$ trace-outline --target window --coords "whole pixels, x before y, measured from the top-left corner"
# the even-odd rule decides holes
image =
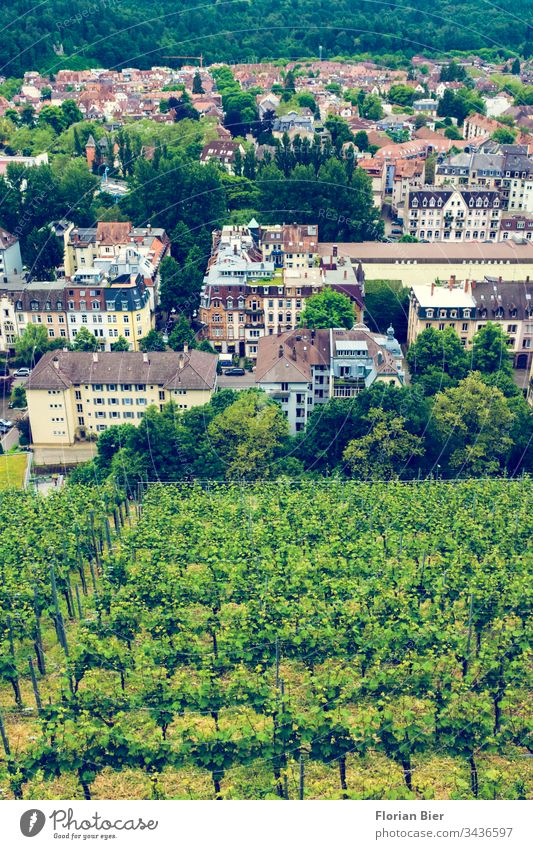
[[[468,331],[468,323],[463,323],[462,326],[462,331]]]

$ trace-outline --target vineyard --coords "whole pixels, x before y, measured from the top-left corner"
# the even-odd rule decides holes
[[[335,481],[278,481],[259,484],[155,484],[146,486],[134,502],[110,487],[69,486],[46,497],[10,490],[0,495],[1,640],[0,645],[0,791],[4,798],[355,799],[527,799],[533,792],[531,717],[531,574],[533,563],[533,483],[527,479],[372,484]]]

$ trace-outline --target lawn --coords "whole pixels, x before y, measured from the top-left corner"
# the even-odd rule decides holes
[[[6,489],[11,487],[22,488],[24,483],[24,479],[28,457],[27,453],[18,453],[16,454],[8,454],[0,455],[0,490]]]

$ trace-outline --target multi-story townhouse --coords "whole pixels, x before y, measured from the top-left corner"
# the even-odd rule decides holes
[[[364,277],[361,269],[354,271],[349,260],[339,257],[336,247],[328,261],[320,263],[318,257],[317,228],[312,225],[287,225],[277,228],[260,228],[254,219],[247,227],[227,227],[213,235],[213,249],[202,289],[199,317],[203,325],[203,334],[220,353],[257,358],[257,342],[261,337],[291,330],[298,324],[307,299],[327,285],[349,296],[353,300],[356,320],[362,319],[364,291]]]
[[[33,445],[70,445],[106,430],[109,426],[124,423],[138,425],[150,404],[160,409],[172,400],[181,410],[208,403],[217,386],[216,356],[200,351],[138,353],[134,352],[91,353],[59,351],[46,353],[33,370],[26,387]]]
[[[461,286],[456,284],[456,279],[452,276],[449,281],[448,285],[415,285],[411,288],[407,338],[407,342],[410,346],[422,331],[431,327],[440,330],[444,330],[450,327],[458,334],[464,347],[470,343],[475,331],[476,306],[468,280]]]
[[[403,160],[401,159],[391,164],[392,207],[394,212],[403,219],[405,208],[405,204],[410,191],[423,187],[425,178],[425,159],[417,159]]]
[[[318,247],[318,225],[285,224],[260,227],[254,219],[248,226],[251,233],[256,241],[265,261],[273,262],[276,267],[291,268],[311,268],[317,263]]]
[[[149,294],[141,277],[134,279],[127,276],[108,283],[98,271],[98,276],[89,275],[91,280],[38,282],[27,283],[23,290],[17,285],[2,289],[0,307],[0,351],[13,349],[16,337],[31,323],[45,326],[50,339],[63,339],[67,342],[74,342],[79,331],[83,326],[98,339],[100,351],[110,350],[111,345],[121,336],[129,342],[131,350],[136,351],[140,339],[148,334],[153,325]]]
[[[19,241],[16,237],[5,230],[0,228],[0,282],[7,283],[21,275],[22,271],[22,262]]]
[[[533,407],[533,358],[532,360],[527,391],[527,399],[529,404]]]
[[[501,147],[505,152],[504,160],[503,193],[507,209],[516,211],[533,212],[533,159],[527,155],[528,148],[524,145],[507,145]]]
[[[405,376],[400,345],[394,337],[394,328],[389,328],[386,336],[372,333],[364,324],[358,324],[351,330],[339,329],[321,330],[297,329],[275,336],[268,336],[260,339],[255,377],[257,385],[278,401],[288,418],[291,434],[304,430],[308,417],[315,407],[325,403],[332,398],[352,397],[377,382],[385,382],[398,386],[404,385]]]
[[[497,241],[501,215],[501,201],[499,193],[495,190],[483,189],[467,189],[457,190],[450,188],[427,187],[409,192],[407,207],[409,212],[404,221],[404,231],[422,241]]]
[[[507,126],[493,119],[484,116],[477,113],[473,113],[464,120],[463,131],[464,138],[468,140],[486,136],[491,136],[497,130]]]
[[[483,188],[500,189],[503,185],[505,156],[501,153],[471,152],[461,152],[444,160],[435,167],[435,186],[441,186],[445,185],[481,187]]]
[[[145,228],[133,228],[130,222],[98,222],[97,228],[79,228],[72,225],[64,232],[64,266],[66,279],[71,279],[82,272],[85,276],[92,269],[102,272],[107,279],[113,279],[123,275],[140,275],[149,291],[153,309],[158,304],[159,269],[162,259],[169,253],[170,245],[168,237],[163,229],[149,226]]]
[[[523,242],[525,240],[531,241],[533,238],[533,214],[527,214],[519,213],[511,214],[504,213],[500,222],[500,227],[498,237],[499,241],[505,241],[510,239]]]
[[[17,325],[17,320],[13,301],[8,292],[0,292],[0,352],[7,352],[12,351],[18,334]]]
[[[514,368],[526,369],[530,367],[533,351],[533,282],[504,281],[500,278],[486,278],[482,281],[466,280],[459,284],[452,277],[447,285],[414,285],[411,290],[407,340],[410,345],[424,329],[431,327],[441,330],[451,327],[459,336],[463,345],[470,345],[476,332],[490,322],[498,323],[509,338],[509,349],[513,356]]]

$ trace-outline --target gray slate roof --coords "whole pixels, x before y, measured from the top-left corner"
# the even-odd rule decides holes
[[[217,356],[206,352],[193,350],[186,353],[168,352],[151,352],[145,355],[139,352],[106,352],[94,354],[89,352],[52,351],[45,354],[33,370],[26,384],[26,390],[45,389],[65,389],[72,385],[89,384],[148,384],[161,386],[167,389],[213,390],[216,380]]]

